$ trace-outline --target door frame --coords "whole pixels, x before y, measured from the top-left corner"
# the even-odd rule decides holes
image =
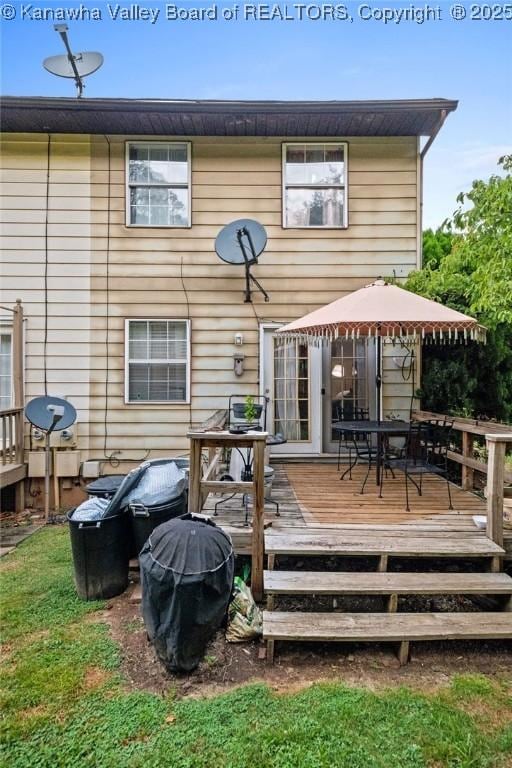
[[[280,446],[275,446],[271,449],[271,453],[290,456],[305,455],[317,456],[322,454],[323,424],[323,408],[321,391],[322,383],[322,371],[321,348],[309,347],[309,408],[310,440],[306,444],[296,443],[285,443]],[[259,396],[266,396],[265,389],[265,341],[270,331],[274,331],[283,326],[285,322],[270,321],[259,323]],[[270,408],[267,414],[267,427],[269,431],[273,428],[273,412]]]

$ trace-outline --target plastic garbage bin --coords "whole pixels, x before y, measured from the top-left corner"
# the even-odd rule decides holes
[[[107,599],[120,594],[127,588],[128,582],[130,526],[126,514],[119,514],[99,520],[87,521],[73,520],[73,510],[67,514],[70,532],[74,567],[75,583],[79,597],[85,600]]]
[[[113,498],[124,480],[125,475],[105,475],[90,483],[86,487],[86,493],[90,496],[108,499]]]
[[[146,506],[139,502],[134,502],[130,503],[129,508],[132,520],[132,524],[133,536],[137,553],[141,551],[145,543],[154,529],[161,524],[174,518],[179,517],[185,514],[187,510],[187,493],[183,492],[182,494],[162,505]]]

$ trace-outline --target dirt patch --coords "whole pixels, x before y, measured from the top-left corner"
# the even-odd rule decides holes
[[[84,680],[84,688],[89,691],[99,688],[105,684],[112,677],[112,673],[102,668],[93,666],[87,668]]]
[[[361,685],[374,690],[403,685],[428,691],[447,685],[454,674],[480,673],[499,679],[509,679],[512,661],[512,644],[505,641],[412,643],[411,662],[400,669],[393,644],[313,643],[276,643],[275,665],[269,665],[260,656],[264,646],[261,642],[234,644],[226,642],[223,629],[219,631],[208,647],[204,659],[194,672],[184,675],[169,674],[160,662],[147,638],[140,612],[140,605],[130,601],[130,589],[121,596],[109,601],[108,609],[99,614],[109,625],[112,636],[120,644],[122,655],[122,672],[129,688],[146,690],[161,694],[174,693],[178,698],[187,697],[211,696],[250,682],[265,682],[280,693],[298,690],[316,682],[344,682],[350,685]]]
[[[46,715],[48,710],[45,705],[38,705],[26,709],[20,710],[17,714],[18,717],[23,720],[27,720],[38,717],[42,717]]]

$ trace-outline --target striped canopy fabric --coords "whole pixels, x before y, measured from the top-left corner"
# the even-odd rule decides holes
[[[340,338],[377,337],[412,341],[423,340],[445,343],[470,340],[485,341],[486,329],[471,317],[382,280],[378,281],[334,301],[280,328],[276,333],[283,338],[297,338],[308,344],[325,344]]]

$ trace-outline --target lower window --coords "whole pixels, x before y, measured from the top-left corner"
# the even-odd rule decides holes
[[[188,320],[176,319],[137,319],[126,321],[125,338],[126,360],[125,385],[125,400],[130,403],[139,402],[189,402],[190,325]]]

